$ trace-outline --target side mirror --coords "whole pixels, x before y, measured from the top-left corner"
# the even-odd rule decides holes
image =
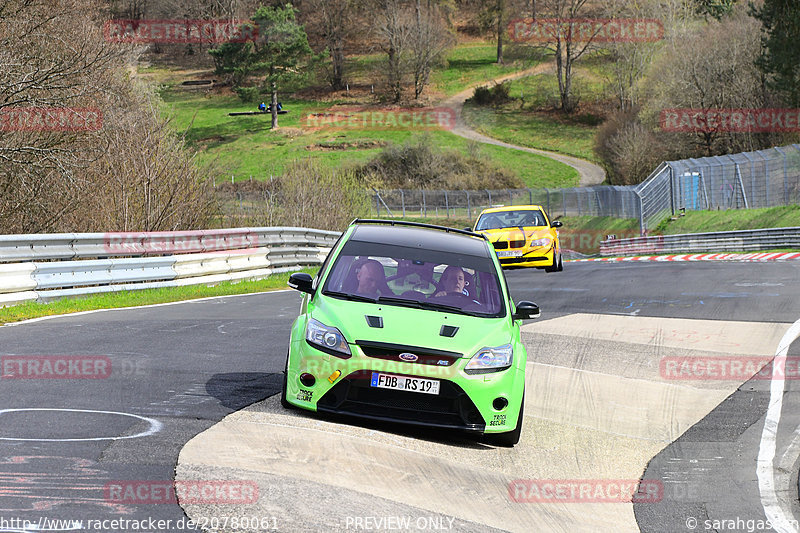
[[[551,227],[558,228],[562,227],[563,225],[563,223],[562,222],[557,220],[552,222]]]
[[[538,305],[532,302],[526,301],[520,301],[516,306],[516,312],[511,316],[515,320],[526,320],[538,318],[540,315],[540,309]]]
[[[473,228],[472,227],[468,227],[464,228],[464,231],[471,231],[469,232],[473,231]]]
[[[299,291],[311,294],[315,293],[312,287],[313,279],[309,273],[292,273],[288,281],[288,286]]]

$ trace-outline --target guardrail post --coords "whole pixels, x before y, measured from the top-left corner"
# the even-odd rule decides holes
[[[493,203],[492,202],[492,198],[491,191],[487,189],[485,189],[488,195],[489,205],[489,207],[492,207]]]
[[[400,192],[401,194],[401,205],[403,217],[407,216],[406,215],[406,211],[404,197],[404,192],[401,188]]]
[[[470,194],[468,190],[466,192],[465,190],[467,197],[467,202],[468,218],[470,218],[470,220],[472,216],[471,213],[471,207]]]
[[[427,217],[427,207],[425,194],[425,190],[423,188],[421,191],[422,195],[422,199],[424,215],[425,216]]]
[[[546,188],[545,190],[546,194],[546,199],[547,211],[549,217],[550,211],[550,193],[549,189]]]
[[[446,211],[446,216],[448,219],[450,215],[449,212],[449,201],[448,197],[447,190],[444,190],[445,203]]]

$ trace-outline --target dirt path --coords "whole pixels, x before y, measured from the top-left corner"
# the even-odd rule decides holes
[[[451,132],[459,136],[478,142],[528,152],[550,158],[565,164],[577,170],[580,177],[579,186],[585,186],[598,185],[605,180],[606,174],[603,168],[589,161],[566,155],[532,148],[509,144],[482,134],[471,128],[465,121],[462,113],[464,102],[472,96],[475,87],[517,79],[545,72],[554,67],[553,62],[547,62],[522,71],[496,78],[489,82],[473,86],[450,97],[442,102],[442,106],[452,108],[457,116],[456,125]]]

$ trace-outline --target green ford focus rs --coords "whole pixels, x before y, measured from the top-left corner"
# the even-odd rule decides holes
[[[451,429],[482,435],[492,444],[512,446],[520,440],[525,388],[526,352],[520,338],[520,320],[538,317],[540,308],[528,301],[514,305],[492,244],[481,234],[422,224],[373,220],[356,220],[342,235],[314,279],[307,274],[292,274],[288,285],[304,293],[300,313],[292,328],[281,402],[285,406],[378,420]]]

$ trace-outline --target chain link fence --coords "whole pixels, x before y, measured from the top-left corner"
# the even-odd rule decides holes
[[[511,189],[489,190],[417,190],[403,189],[375,191],[372,196],[372,211],[375,216],[403,217],[408,216],[437,217],[476,217],[483,209],[494,206],[537,204],[543,206],[551,217],[566,216],[612,216],[622,218],[637,218],[639,205],[638,198],[630,187],[596,186],[594,187],[554,189]]]
[[[647,234],[665,218],[681,211],[761,208],[800,203],[800,144],[729,155],[664,162],[643,182],[636,186],[599,186],[580,188],[485,190],[481,191],[399,190],[373,191],[372,209],[375,216],[465,216],[471,219],[488,206],[537,204],[544,206],[551,217],[568,216],[604,216],[639,219],[641,235]]]
[[[800,203],[800,144],[758,151],[666,162],[658,166],[644,182],[635,186],[598,186],[578,188],[475,190],[430,190],[414,189],[374,190],[367,193],[372,217],[457,217],[473,219],[484,209],[492,206],[537,204],[543,206],[551,217],[570,216],[603,216],[638,219],[642,236],[651,231],[663,220],[681,211],[762,208]],[[236,191],[217,186],[218,198],[226,216],[225,224],[277,225],[275,206],[281,202],[272,190],[249,187]]]

